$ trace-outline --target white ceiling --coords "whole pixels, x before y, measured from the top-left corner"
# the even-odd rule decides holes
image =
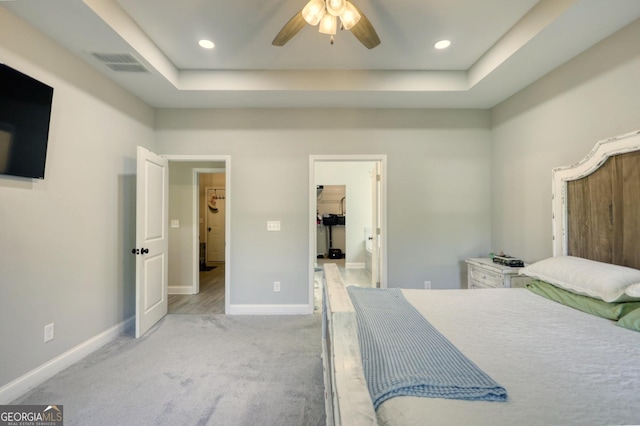
[[[155,107],[222,107],[265,108],[269,107],[458,108],[490,108],[619,29],[640,17],[640,0],[353,0],[374,26],[383,43],[369,51],[348,31],[339,31],[332,46],[327,37],[308,25],[284,47],[271,46],[271,42],[282,26],[306,4],[306,0],[17,0],[1,2],[2,6],[24,19],[131,92]],[[149,71],[144,73],[116,72],[94,57],[91,53],[130,53]],[[434,50],[433,43],[444,38],[452,40],[452,47],[443,51]],[[212,39],[217,46],[212,50],[203,50],[196,42],[202,38]]]

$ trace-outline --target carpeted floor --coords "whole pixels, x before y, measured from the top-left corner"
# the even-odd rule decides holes
[[[324,425],[325,421],[321,351],[321,315],[294,316],[169,315],[139,340],[125,335],[97,351],[16,400],[12,404],[60,404],[64,406],[65,425]]]

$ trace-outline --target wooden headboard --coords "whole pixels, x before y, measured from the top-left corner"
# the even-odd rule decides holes
[[[553,169],[553,255],[570,255],[640,269],[640,130],[631,133],[597,142],[593,150],[583,160],[573,165]]]

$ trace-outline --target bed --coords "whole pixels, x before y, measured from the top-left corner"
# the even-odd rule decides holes
[[[640,314],[640,211],[640,131],[598,142],[590,154],[579,163],[553,170],[553,257],[535,263],[526,271],[540,287],[528,289],[426,290],[399,290],[401,297],[483,373],[506,391],[505,400],[470,400],[399,395],[381,401],[369,392],[364,365],[370,365],[372,355],[363,353],[358,333],[363,322],[361,313],[354,308],[353,290],[346,289],[336,265],[324,264],[323,333],[323,358],[328,425],[401,425],[434,424],[441,425],[482,424],[640,424]]]

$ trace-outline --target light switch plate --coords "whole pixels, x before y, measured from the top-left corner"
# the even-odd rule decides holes
[[[280,231],[281,229],[281,222],[279,221],[267,221],[267,231]]]
[[[179,220],[171,220],[171,228],[179,228]]]

